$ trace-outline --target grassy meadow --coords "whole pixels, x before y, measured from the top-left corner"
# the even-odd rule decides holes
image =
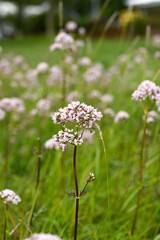
[[[53,124],[50,114],[67,105],[73,97],[69,94],[77,90],[74,99],[92,106],[102,112],[103,116],[102,120],[98,123],[103,134],[103,138],[106,150],[106,156],[104,152],[104,147],[100,137],[97,132],[77,148],[77,171],[80,190],[84,187],[90,172],[95,174],[95,181],[90,183],[88,187],[89,191],[80,199],[78,233],[78,240],[160,240],[160,133],[159,114],[153,123],[148,123],[143,155],[143,180],[140,206],[134,235],[131,234],[133,220],[139,188],[139,162],[144,124],[142,104],[131,99],[132,94],[141,82],[147,79],[154,80],[156,84],[160,86],[160,77],[157,73],[160,68],[159,59],[154,57],[157,48],[153,46],[151,41],[146,45],[145,40],[140,38],[130,39],[84,39],[85,46],[79,49],[77,54],[73,55],[72,63],[65,63],[62,67],[62,71],[65,64],[66,84],[66,99],[62,104],[62,82],[59,81],[52,85],[47,85],[48,72],[38,74],[37,79],[33,81],[31,76],[26,79],[26,74],[29,69],[35,69],[40,62],[47,62],[50,67],[57,65],[61,66],[61,54],[57,51],[50,54],[49,47],[53,42],[54,38],[43,36],[32,36],[0,41],[3,50],[0,54],[0,100],[6,97],[17,97],[24,101],[25,110],[21,113],[13,112],[6,112],[5,118],[0,121],[1,138],[0,145],[0,192],[4,189],[11,189],[20,196],[21,201],[17,206],[10,204],[7,211],[7,240],[17,239],[22,240],[28,237],[33,233],[41,232],[55,234],[65,240],[72,240],[74,229],[75,199],[66,192],[75,189],[73,170],[73,146],[68,144],[66,151],[44,148],[44,143],[61,129],[60,125]],[[104,76],[88,84],[84,79],[84,73],[95,63],[102,63]],[[104,111],[109,108],[113,110],[115,114],[122,110],[129,114],[129,118],[115,123],[114,119]],[[4,225],[5,213],[3,201],[0,201],[0,239],[4,239]],[[50,107],[47,111],[38,109],[37,104],[40,99],[49,99]],[[37,178],[37,164],[39,157],[41,162],[40,179],[38,190],[35,190]],[[80,66],[79,61],[83,56],[89,57],[92,62],[90,66]],[[71,65],[77,64],[78,68],[76,72],[71,72]],[[15,57],[19,55],[23,56],[23,60],[18,62]],[[157,111],[155,104],[152,109]],[[5,60],[9,62],[1,64]]]

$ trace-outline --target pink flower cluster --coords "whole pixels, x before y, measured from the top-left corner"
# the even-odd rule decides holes
[[[148,98],[152,100],[156,100],[157,95],[159,91],[159,87],[153,82],[149,80],[146,80],[144,81],[139,85],[137,90],[134,91],[132,95],[132,99],[136,101],[143,101],[147,99]]]
[[[57,135],[52,136],[52,140],[53,141],[49,140],[45,143],[45,147],[50,149],[54,148],[57,149],[62,148],[62,152],[66,149],[67,145],[67,143],[69,143],[73,145],[81,145],[83,142],[83,135],[85,130],[87,129],[91,132],[94,132],[94,123],[101,120],[102,116],[101,112],[98,112],[94,107],[90,106],[87,105],[78,101],[73,101],[72,103],[68,104],[68,106],[64,108],[60,108],[58,112],[55,112],[52,116],[52,118],[55,124],[59,124],[63,126],[64,128],[63,130],[59,131]],[[66,126],[68,122],[69,123],[73,124],[76,128],[76,130],[72,129],[68,129]],[[83,130],[81,131],[80,132],[78,128],[82,128]]]
[[[75,52],[74,40],[73,40],[72,36],[64,32],[60,32],[56,37],[55,39],[55,43],[53,43],[50,47],[50,51],[53,52],[56,50],[70,50],[74,52]]]
[[[3,190],[0,192],[0,197],[4,202],[5,204],[10,203],[15,204],[13,205],[17,205],[21,200],[21,198],[17,195],[16,194],[14,191],[7,189]]]
[[[129,119],[130,116],[127,112],[123,111],[119,111],[116,115],[114,119],[114,122],[117,123],[122,120]]]
[[[37,104],[37,109],[40,111],[45,112],[43,111],[48,111],[50,109],[51,105],[51,104],[50,100],[46,99],[40,99]]]
[[[20,113],[24,111],[25,109],[23,101],[21,99],[13,97],[14,98],[4,98],[1,100],[0,101],[0,108],[1,108],[6,111],[8,112],[15,111]]]
[[[40,73],[44,73],[48,71],[49,67],[48,63],[44,62],[42,62],[37,65],[37,69],[36,70],[38,74]]]
[[[77,23],[73,21],[68,21],[65,26],[66,30],[72,32],[76,30],[77,28]]]
[[[66,149],[67,145],[67,143],[69,143],[73,145],[81,145],[83,142],[82,135],[78,135],[78,132],[74,132],[72,128],[71,130],[66,128],[65,127],[64,131],[59,131],[57,135],[55,135],[52,137],[56,145],[56,149],[62,148],[62,152],[63,151]]]
[[[157,118],[158,120],[158,115],[156,111],[152,110],[153,111],[149,111],[147,115],[147,123],[153,123]],[[144,120],[144,117],[143,118]]]
[[[55,112],[52,116],[52,118],[55,124],[59,124],[65,127],[66,123],[70,122],[74,124],[78,127],[80,127],[84,129],[93,129],[95,121],[100,121],[102,117],[102,113],[97,111],[98,110],[91,106],[89,106],[87,105],[78,101],[73,101],[72,103],[68,104],[68,106],[64,108],[60,108],[58,112]]]
[[[36,234],[38,233],[34,234],[30,237],[26,239],[23,240],[63,240],[60,238],[56,235],[49,234],[43,233]]]

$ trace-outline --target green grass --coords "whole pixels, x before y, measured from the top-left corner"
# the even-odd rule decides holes
[[[96,82],[86,89],[82,72],[73,78],[74,82],[67,87],[67,93],[77,89],[83,96],[79,99],[103,111],[105,107],[110,107],[116,112],[123,110],[130,114],[130,119],[116,125],[110,117],[104,116],[100,124],[103,135],[107,153],[105,157],[102,143],[98,134],[94,135],[93,143],[84,142],[78,149],[77,158],[77,165],[79,184],[79,188],[82,189],[90,172],[95,172],[96,180],[88,186],[93,189],[80,199],[78,235],[78,240],[153,240],[160,232],[160,198],[159,191],[160,187],[159,176],[159,150],[160,130],[159,119],[149,127],[152,133],[147,139],[145,146],[143,189],[139,214],[134,237],[130,234],[136,203],[136,196],[138,187],[139,165],[138,161],[141,144],[143,125],[142,117],[143,112],[140,104],[131,100],[131,95],[141,81],[151,78],[149,71],[153,71],[153,77],[159,69],[159,60],[155,60],[153,55],[155,50],[151,45],[148,49],[148,54],[142,64],[133,64],[132,68],[127,67],[129,62],[133,62],[134,57],[138,48],[145,45],[144,39],[134,40],[118,40],[106,39],[102,41],[94,39],[91,43],[88,39],[88,46],[83,50],[82,55],[91,57],[94,62],[102,62],[107,70],[114,65],[116,74],[112,75],[110,83],[106,86],[105,81]],[[72,164],[73,146],[68,146],[66,152],[42,150],[42,156],[41,175],[32,227],[29,228],[28,223],[29,216],[35,196],[35,192],[37,161],[37,154],[35,149],[38,145],[37,137],[41,136],[42,144],[60,129],[52,121],[48,115],[44,113],[34,116],[30,116],[29,112],[36,107],[38,100],[45,97],[44,92],[46,84],[46,76],[42,76],[38,88],[32,88],[29,84],[24,88],[20,86],[13,88],[11,84],[14,80],[12,74],[5,76],[0,73],[2,83],[0,97],[15,97],[23,98],[25,92],[32,94],[33,99],[24,100],[26,108],[25,112],[16,120],[16,115],[12,116],[7,129],[6,120],[0,122],[1,135],[0,148],[0,168],[1,178],[0,189],[5,189],[4,180],[5,176],[4,167],[4,156],[7,140],[7,134],[9,134],[9,172],[7,188],[12,189],[22,197],[22,202],[17,206],[9,206],[9,231],[20,223],[17,229],[21,240],[30,235],[30,233],[43,232],[56,234],[67,240],[73,239],[75,199],[68,195],[65,191],[75,189]],[[54,41],[50,37],[42,36],[29,36],[24,38],[5,40],[0,43],[4,54],[22,55],[31,67],[35,68],[39,62],[48,60],[51,67],[59,62],[59,54],[49,54],[49,45]],[[61,84],[53,87],[48,87],[48,96],[52,102],[51,111],[55,111],[62,105],[58,94],[61,94]],[[114,95],[113,103],[103,106],[99,99],[90,100],[89,95],[92,89],[97,89],[103,94],[109,93]],[[4,218],[3,203],[0,207],[0,239],[3,239],[3,226]],[[129,60],[123,64],[119,64],[117,58],[122,54],[127,54]],[[22,72],[20,65],[16,70]],[[155,82],[159,84],[159,76]],[[14,239],[13,235],[8,238]],[[7,56],[2,55],[2,59]]]

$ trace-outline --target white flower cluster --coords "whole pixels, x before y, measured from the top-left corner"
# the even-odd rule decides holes
[[[70,130],[70,129],[65,128],[63,132],[62,130],[58,132],[58,134],[53,136],[52,138],[56,145],[56,149],[62,148],[62,151],[65,151],[67,146],[67,142],[68,143],[75,145],[81,145],[83,142],[82,135],[78,135],[78,133],[77,132],[73,132],[73,129]]]
[[[157,95],[159,92],[159,87],[153,82],[149,80],[146,80],[144,81],[138,86],[137,90],[134,91],[132,95],[132,99],[136,101],[143,101],[147,99],[148,98],[152,100],[156,100]]]
[[[55,124],[59,124],[65,127],[66,123],[71,122],[71,123],[75,123],[78,127],[80,127],[84,129],[93,129],[95,121],[100,121],[102,117],[102,113],[97,111],[98,110],[91,106],[89,106],[87,105],[78,101],[73,101],[72,103],[68,104],[68,106],[64,108],[60,108],[58,112],[55,112],[52,116],[52,118]]]
[[[114,111],[110,108],[106,108],[104,111],[104,115],[107,115],[111,117],[114,117],[115,115]]]
[[[90,66],[91,62],[91,59],[87,57],[81,57],[83,58],[79,59],[78,64],[81,66],[86,67]]]
[[[44,73],[48,71],[49,67],[48,63],[44,62],[42,62],[38,64],[36,70],[38,74],[40,73]]]
[[[53,142],[49,142],[49,147],[47,148],[51,148],[52,146],[56,149],[62,148],[63,152],[66,148],[68,143],[75,145],[81,145],[83,142],[83,136],[84,130],[88,129],[92,133],[94,129],[94,123],[101,120],[102,116],[101,112],[98,112],[95,108],[91,106],[87,106],[86,104],[82,103],[82,104],[78,101],[73,101],[72,103],[68,104],[68,106],[64,108],[60,108],[58,112],[55,112],[52,116],[52,118],[55,124],[59,124],[63,126],[64,130],[59,131],[57,135],[52,136]],[[75,127],[76,125],[76,130],[70,129],[69,130],[66,126],[67,123],[72,123]],[[79,131],[78,127],[84,129],[80,132],[77,131]]]
[[[101,65],[97,64],[94,65],[87,70],[84,74],[84,78],[87,83],[90,83],[98,81],[101,77],[102,79],[103,73],[103,69]]]
[[[55,43],[53,43],[50,47],[50,51],[53,52],[56,50],[70,50],[74,52],[76,51],[74,43],[74,40],[71,35],[68,34],[64,32],[60,32],[56,37],[55,39]]]
[[[16,194],[14,191],[7,189],[3,190],[0,192],[0,197],[4,202],[5,204],[10,203],[15,204],[13,205],[17,205],[21,200],[21,198],[17,195]]]
[[[120,111],[115,115],[114,122],[117,123],[122,120],[129,119],[130,115],[126,112],[124,111]]]
[[[158,115],[156,111],[152,110],[153,111],[149,111],[147,115],[147,123],[153,123],[157,118],[158,120]],[[144,120],[144,115],[143,118]]]
[[[65,26],[66,30],[72,32],[76,30],[77,28],[77,23],[73,21],[68,21]]]
[[[51,104],[50,100],[46,99],[40,99],[37,104],[37,109],[40,111],[48,111],[50,109],[51,105]]]
[[[56,235],[42,233],[36,234],[38,233],[34,234],[30,237],[26,239],[23,240],[63,240],[60,238]]]
[[[25,109],[23,101],[21,99],[13,97],[14,98],[4,98],[1,100],[0,101],[0,108],[1,108],[6,111],[9,112],[13,111],[20,112],[18,113],[24,112]]]

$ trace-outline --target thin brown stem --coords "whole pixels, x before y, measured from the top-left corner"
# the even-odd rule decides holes
[[[80,196],[82,196],[88,184],[88,180],[80,194]]]
[[[141,199],[142,189],[143,173],[143,160],[144,150],[146,135],[147,123],[147,119],[148,111],[145,111],[145,116],[144,123],[143,134],[141,147],[139,163],[139,188],[137,198],[137,202],[134,216],[132,226],[131,233],[133,236],[135,229],[137,220],[139,211],[140,203]]]

